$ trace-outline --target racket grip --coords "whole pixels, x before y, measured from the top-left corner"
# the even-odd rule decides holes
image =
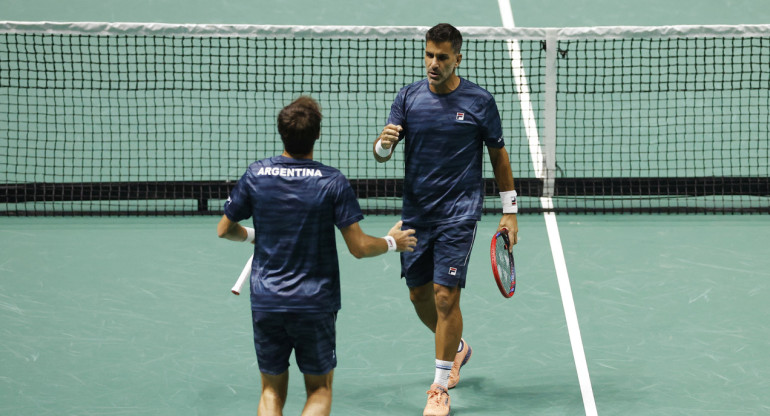
[[[237,281],[233,287],[232,286],[231,292],[236,295],[239,295],[243,285],[247,278],[250,277],[252,267],[253,253],[247,262],[242,271]]]

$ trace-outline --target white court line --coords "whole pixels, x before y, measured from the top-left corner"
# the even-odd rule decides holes
[[[561,295],[571,345],[579,381],[586,416],[597,416],[597,411],[586,360],[575,307],[559,232],[555,214],[547,211],[544,216]],[[517,40],[513,39],[508,41],[509,52],[511,57],[513,73],[521,105],[522,117],[524,122],[534,169],[536,177],[540,179],[552,179],[546,177],[547,173],[546,166],[538,134],[526,76],[523,66],[520,47]],[[498,0],[500,12],[504,27],[509,28],[515,27],[512,10],[508,0]],[[541,197],[541,203],[544,209],[553,209],[553,202],[550,194]]]

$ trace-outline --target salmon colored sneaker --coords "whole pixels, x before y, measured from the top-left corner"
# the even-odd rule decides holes
[[[468,343],[462,338],[463,347],[456,355],[451,370],[448,381],[448,388],[451,389],[455,387],[458,383],[460,379],[460,368],[466,364],[470,359],[472,354],[472,350]]]
[[[438,384],[432,384],[430,388],[427,392],[428,398],[426,406],[424,410],[423,416],[445,416],[449,415],[450,409],[450,398],[447,389]]]

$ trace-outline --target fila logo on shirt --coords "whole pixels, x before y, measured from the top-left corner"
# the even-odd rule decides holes
[[[465,114],[462,112],[457,112],[456,115],[456,120],[460,120],[460,121],[464,120],[464,118]]]
[[[455,276],[457,272],[457,268],[453,267],[450,267],[449,270],[449,274]]]

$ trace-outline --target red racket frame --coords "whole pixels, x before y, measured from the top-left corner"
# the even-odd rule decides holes
[[[508,236],[508,230],[504,228],[494,234],[491,242],[490,253],[493,274],[497,285],[502,295],[506,298],[512,297],[515,293],[516,279],[515,265],[512,251],[508,251],[510,244]],[[511,289],[509,291],[504,288],[503,281],[499,275],[497,264],[497,238],[503,238],[505,243],[505,249],[509,257],[509,260],[511,264]]]

